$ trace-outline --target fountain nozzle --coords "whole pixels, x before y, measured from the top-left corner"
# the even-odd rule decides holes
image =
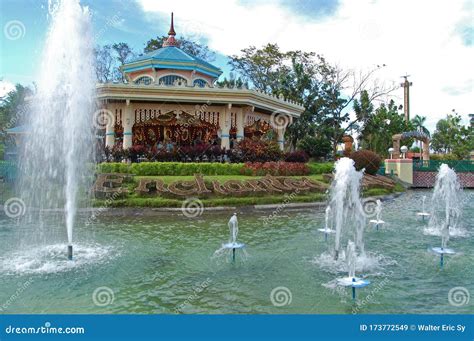
[[[67,254],[68,252],[67,258],[68,256],[68,260],[72,260],[73,258],[73,247],[72,245],[68,245],[68,250]]]

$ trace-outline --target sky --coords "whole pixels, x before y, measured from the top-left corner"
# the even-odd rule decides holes
[[[178,34],[207,45],[216,52],[216,60],[212,63],[224,70],[224,76],[230,72],[226,56],[236,54],[250,45],[260,47],[268,43],[277,43],[283,51],[296,50],[312,51],[322,55],[330,62],[357,72],[373,69],[377,65],[387,64],[378,73],[379,82],[400,84],[402,75],[409,75],[413,85],[410,89],[411,116],[420,115],[427,117],[427,127],[433,132],[437,121],[453,111],[460,113],[466,125],[468,121],[468,114],[473,112],[473,98],[474,74],[473,70],[474,0],[427,1],[423,0],[295,0],[222,0],[218,1],[206,0],[81,0],[82,5],[90,7],[96,44],[125,42],[141,53],[148,39],[168,33],[171,12],[175,13],[175,28]],[[58,0],[0,0],[0,95],[10,90],[15,83],[30,84],[36,79],[43,45],[50,21],[48,8]],[[393,98],[398,104],[403,104],[403,89],[393,92]]]

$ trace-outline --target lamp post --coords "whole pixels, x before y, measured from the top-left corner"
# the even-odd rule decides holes
[[[402,146],[400,149],[402,153],[402,158],[404,159],[406,158],[406,154],[408,150],[408,147],[406,146]]]
[[[388,149],[389,155],[390,153],[390,159],[393,159],[393,155],[394,147],[393,149],[392,147]]]

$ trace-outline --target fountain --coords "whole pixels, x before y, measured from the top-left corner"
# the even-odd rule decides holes
[[[429,224],[429,229],[439,230],[441,237],[441,247],[434,247],[430,250],[435,253],[440,255],[440,267],[443,267],[444,263],[444,255],[448,255],[455,254],[455,251],[446,247],[450,237],[451,229],[455,229],[459,221],[461,209],[460,196],[461,188],[456,174],[447,164],[442,164],[437,175],[435,186],[433,191],[431,216]]]
[[[354,167],[354,161],[348,158],[343,158],[335,163],[335,174],[333,184],[332,182],[330,193],[331,197],[329,206],[334,213],[333,215],[335,228],[335,246],[334,259],[337,260],[339,256],[341,241],[342,238],[352,232],[355,238],[355,245],[357,250],[364,255],[363,232],[365,225],[365,217],[360,197],[360,182],[363,176],[363,172],[357,172]]]
[[[235,262],[236,258],[236,250],[245,248],[245,244],[237,242],[238,230],[239,232],[238,226],[238,222],[237,215],[235,212],[228,222],[228,224],[230,235],[229,242],[222,245],[223,246],[214,253],[214,257],[216,257],[226,253],[231,252],[232,256],[232,261]]]
[[[425,202],[426,198],[425,194],[422,198],[422,208],[421,212],[417,212],[417,216],[421,216],[422,218],[422,220],[424,220],[426,216],[427,217],[431,215],[429,213],[425,211]]]
[[[39,70],[38,91],[30,105],[32,113],[29,117],[29,133],[24,137],[20,162],[21,177],[20,184],[20,194],[28,209],[29,221],[36,221],[40,230],[52,223],[51,215],[46,223],[43,219],[45,212],[64,208],[65,213],[52,222],[58,226],[66,225],[67,237],[67,257],[72,260],[73,248],[73,228],[75,223],[78,200],[82,200],[92,180],[92,165],[94,145],[93,121],[92,116],[95,105],[95,81],[93,63],[93,44],[89,9],[81,7],[78,0],[63,0],[50,7],[51,24],[47,37]]]
[[[349,241],[347,246],[346,255],[346,260],[348,271],[348,277],[340,278],[336,280],[337,285],[342,286],[348,287],[348,286],[352,287],[352,298],[356,300],[356,288],[361,288],[366,286],[370,284],[370,281],[359,278],[355,276],[356,260],[357,262],[356,250],[354,242]]]
[[[377,199],[376,202],[376,209],[375,207],[376,215],[376,219],[369,220],[371,221],[369,222],[375,224],[377,230],[379,229],[379,225],[383,225],[385,223],[381,218],[382,204],[381,200]]]
[[[335,233],[335,230],[331,229],[329,226],[329,222],[331,211],[331,207],[329,206],[327,206],[325,212],[325,228],[323,229],[318,229],[318,231],[323,232],[325,235],[325,240],[326,242],[328,238],[328,234]]]

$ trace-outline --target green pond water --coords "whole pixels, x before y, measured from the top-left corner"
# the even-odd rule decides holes
[[[474,220],[473,191],[466,191],[461,223],[462,237],[452,237],[448,245],[458,253],[446,257],[444,269],[440,269],[438,256],[428,251],[429,247],[440,246],[440,237],[423,234],[427,223],[416,217],[423,195],[432,196],[429,191],[410,191],[395,199],[384,202],[382,219],[387,222],[379,231],[369,225],[365,232],[365,246],[372,258],[364,269],[356,274],[371,281],[371,285],[357,290],[357,301],[352,301],[350,289],[331,286],[333,280],[347,275],[340,266],[331,266],[328,251],[334,241],[331,235],[326,243],[323,234],[316,230],[324,226],[324,210],[284,210],[266,226],[264,220],[270,212],[239,213],[239,241],[246,244],[246,256],[238,249],[236,262],[232,263],[228,257],[212,258],[213,254],[229,238],[227,223],[231,213],[205,213],[196,218],[187,218],[179,214],[151,217],[109,217],[99,215],[93,224],[86,225],[86,217],[80,217],[74,232],[75,257],[73,262],[66,260],[66,230],[51,216],[51,226],[38,226],[36,222],[24,223],[4,216],[0,218],[0,313],[114,313],[173,314],[177,313],[218,314],[268,314],[435,313],[474,313],[474,272],[474,243],[472,227]],[[470,302],[458,306],[449,303],[449,290],[461,286],[470,293]]]

